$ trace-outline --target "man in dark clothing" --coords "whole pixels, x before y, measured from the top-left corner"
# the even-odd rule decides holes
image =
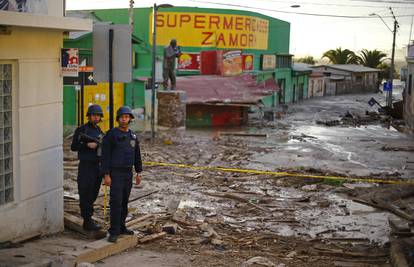
[[[171,81],[171,90],[175,90],[176,85],[175,62],[176,58],[180,57],[181,53],[180,49],[177,45],[177,41],[174,39],[172,39],[169,46],[165,47],[164,50],[163,71],[163,86],[166,91],[168,88],[168,79],[172,80]]]
[[[103,116],[103,111],[99,105],[90,105],[87,112],[88,122],[75,130],[70,150],[78,152],[79,163],[77,180],[81,214],[84,220],[83,225],[83,229],[94,231],[99,230],[102,228],[91,219],[94,210],[93,205],[99,193],[100,186],[102,182],[102,176],[100,173],[101,140],[103,139],[104,134],[99,127],[98,124]]]
[[[105,185],[110,186],[110,217],[111,225],[108,231],[110,235],[108,239],[109,242],[116,242],[119,235],[134,235],[133,231],[126,228],[125,222],[128,212],[128,200],[132,188],[133,166],[137,174],[135,178],[137,186],[141,181],[142,163],[139,142],[136,134],[129,129],[129,124],[134,117],[130,108],[125,106],[118,109],[116,118],[120,127],[110,129],[104,139],[103,144],[102,167],[104,174],[104,179]]]

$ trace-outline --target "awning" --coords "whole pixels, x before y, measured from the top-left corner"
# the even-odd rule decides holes
[[[59,17],[53,16],[22,13],[6,11],[0,11],[0,25],[13,26],[30,27],[52,29],[66,31],[92,31],[92,20],[66,17]]]
[[[253,75],[249,74],[245,74],[232,77],[227,77],[211,75],[188,76],[178,77],[177,80],[177,90],[181,90],[187,92],[187,104],[204,103],[247,104],[255,104],[264,97],[272,95],[275,92],[279,90],[277,83],[271,78],[258,83]]]

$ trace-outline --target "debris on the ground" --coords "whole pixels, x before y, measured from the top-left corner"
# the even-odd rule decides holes
[[[368,178],[403,181],[410,173],[410,152],[406,140],[401,141],[401,134],[387,127],[401,123],[377,111],[365,111],[366,101],[361,101],[362,108],[357,109],[345,101],[329,103],[336,108],[326,115],[325,103],[305,108],[297,106],[284,113],[282,119],[274,121],[250,120],[247,127],[235,129],[187,130],[185,134],[159,133],[153,142],[141,137],[141,149],[144,162],[176,163],[180,166],[144,166],[142,185],[131,190],[127,227],[136,232],[136,242],[140,247],[160,253],[171,251],[188,255],[195,266],[267,266],[388,266],[391,257],[389,245],[390,236],[410,240],[414,200],[407,185],[391,187],[379,182],[372,183]],[[64,144],[65,197],[64,202],[65,212],[79,218],[79,202],[76,181],[78,163],[75,153],[69,151],[70,139],[65,139]],[[108,229],[108,208],[104,217],[104,195],[102,192],[95,203],[94,219]],[[407,167],[403,169],[395,166],[402,160]],[[267,170],[282,173],[278,175],[268,175]],[[328,176],[332,179],[320,179],[315,176]],[[392,212],[396,214],[396,218],[387,219]],[[340,130],[324,126],[341,126]],[[258,173],[249,173],[248,169],[256,169]],[[358,182],[346,178],[359,177]],[[382,129],[388,133],[380,134]],[[211,168],[220,167],[225,170]]]
[[[414,146],[394,146],[386,145],[382,147],[382,150],[387,151],[399,151],[414,152]]]
[[[262,137],[267,138],[268,136],[267,134],[257,133],[252,133],[234,132],[220,132],[219,134],[223,136],[231,136],[248,137]]]
[[[250,259],[242,263],[241,267],[247,267],[257,265],[262,266],[273,267],[277,266],[268,259],[263,257],[258,256]]]
[[[135,234],[130,236],[122,236],[118,239],[116,243],[111,243],[106,240],[106,238],[89,243],[73,251],[66,251],[65,254],[74,258],[75,263],[80,263],[84,262],[93,263],[108,257],[136,246],[138,242],[138,238]]]
[[[64,215],[64,223],[65,227],[69,229],[77,232],[83,235],[88,238],[93,239],[98,239],[102,238],[106,236],[106,232],[102,230],[96,231],[88,231],[83,228],[83,219],[81,219],[81,218],[65,212]]]
[[[138,243],[145,243],[159,239],[163,237],[168,233],[164,232],[159,232],[161,233],[156,233],[149,235],[146,236],[138,239]]]
[[[178,225],[178,224],[170,222],[165,224],[164,224],[162,228],[163,231],[169,234],[175,234],[177,233]]]

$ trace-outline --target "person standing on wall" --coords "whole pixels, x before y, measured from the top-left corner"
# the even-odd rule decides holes
[[[103,138],[104,134],[98,125],[101,121],[103,117],[103,113],[102,108],[98,105],[90,105],[87,111],[88,122],[75,130],[71,146],[71,150],[77,152],[79,161],[77,182],[78,186],[79,200],[81,215],[83,218],[83,229],[91,231],[96,231],[101,229],[101,226],[95,223],[92,219],[93,211],[94,213],[93,205],[97,198],[102,180],[102,176],[100,172],[101,142]]]
[[[116,119],[119,125],[118,127],[109,130],[103,141],[102,167],[104,175],[104,181],[105,185],[110,186],[110,224],[108,241],[115,243],[120,235],[134,235],[133,231],[126,228],[125,222],[128,212],[128,201],[132,187],[133,167],[137,173],[135,179],[138,186],[141,181],[142,164],[139,141],[135,133],[129,129],[129,125],[134,117],[131,109],[127,106],[117,109]]]
[[[164,48],[163,70],[163,84],[164,90],[168,90],[168,81],[170,78],[171,84],[171,90],[175,90],[176,86],[176,76],[175,72],[176,58],[179,58],[181,54],[180,48],[177,44],[177,42],[175,38],[170,41],[170,45]]]

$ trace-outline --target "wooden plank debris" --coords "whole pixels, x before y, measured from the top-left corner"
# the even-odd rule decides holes
[[[153,214],[147,214],[142,216],[141,216],[137,218],[131,220],[127,222],[126,221],[126,226],[127,228],[138,223],[155,217],[154,216]]]
[[[395,216],[390,216],[388,219],[390,225],[393,231],[398,232],[410,232],[411,230],[408,222],[406,221],[404,221],[399,218]]]
[[[142,221],[144,222],[140,222],[133,225],[129,227],[130,230],[134,230],[142,228],[144,228],[153,224],[155,222],[151,221]]]
[[[102,230],[98,231],[87,231],[83,229],[83,220],[80,218],[69,213],[65,212],[64,215],[64,223],[65,227],[69,229],[77,232],[87,237],[88,238],[94,239],[98,239],[102,238],[106,236],[106,232]]]
[[[163,237],[168,233],[165,232],[159,232],[161,233],[157,233],[145,236],[145,237],[139,239],[138,242],[139,243],[145,243],[159,239]]]
[[[78,248],[76,251],[64,253],[75,257],[76,258],[75,262],[78,263],[84,262],[93,263],[113,255],[134,247],[138,244],[138,238],[135,234],[131,236],[122,236],[118,239],[116,243],[111,243],[104,239],[98,240]]]
[[[255,208],[259,209],[263,211],[269,212],[270,211],[266,208],[256,204],[250,202],[249,200],[234,194],[228,193],[210,193],[206,192],[205,194],[210,196],[217,197],[226,198],[238,201],[244,203],[245,203]]]
[[[159,192],[158,188],[157,190],[148,191],[142,192],[136,196],[133,196],[133,198],[129,199],[129,203],[133,202],[140,199],[144,198],[153,194]]]

